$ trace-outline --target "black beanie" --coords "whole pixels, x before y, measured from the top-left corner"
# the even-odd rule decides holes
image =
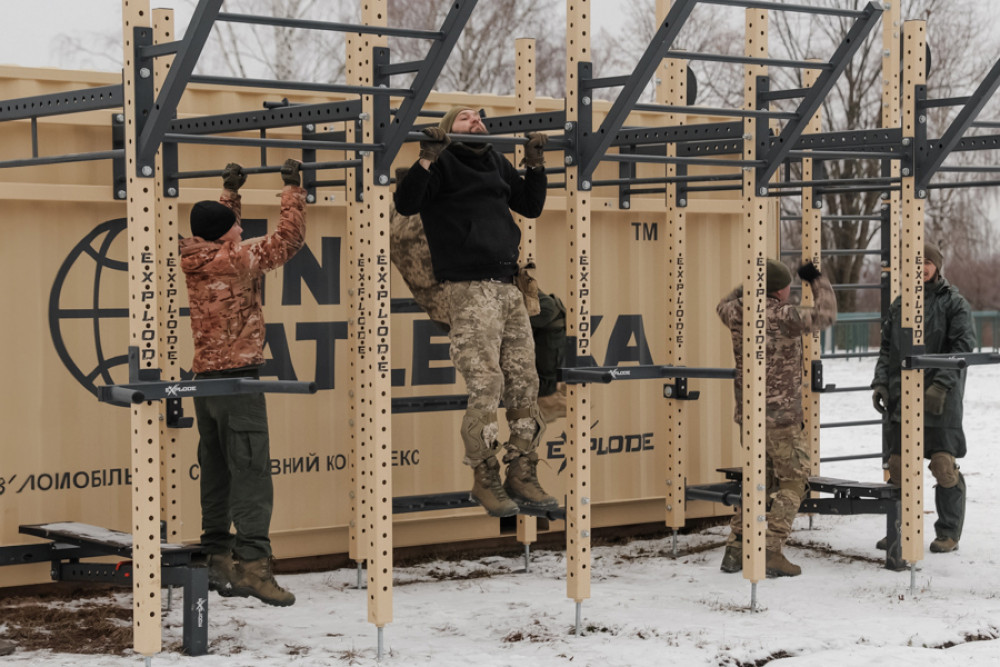
[[[791,272],[785,264],[768,258],[767,263],[766,290],[768,294],[770,294],[778,291],[789,285],[792,280]]]
[[[198,202],[192,207],[190,215],[190,224],[192,235],[203,238],[208,241],[215,241],[228,232],[236,221],[236,217],[232,209],[218,202],[207,200]]]

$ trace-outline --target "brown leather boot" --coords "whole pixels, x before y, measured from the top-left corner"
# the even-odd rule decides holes
[[[499,463],[495,456],[489,456],[473,469],[474,477],[474,484],[470,494],[470,499],[482,506],[489,515],[496,517],[505,517],[517,515],[519,507],[508,495],[500,481],[499,470]]]
[[[524,453],[511,448],[504,457],[504,461],[508,464],[505,477],[504,488],[507,494],[520,508],[536,511],[545,511],[556,510],[559,506],[558,501],[543,490],[537,478],[537,471],[538,457],[535,451]]]
[[[801,574],[801,567],[791,563],[786,559],[780,551],[766,550],[766,576],[769,578],[788,576],[797,576]]]
[[[270,605],[277,606],[289,606],[295,603],[295,595],[282,588],[276,581],[272,573],[271,558],[262,558],[254,561],[241,561],[236,564],[237,578],[233,583],[233,595],[245,597],[252,596]]]
[[[934,553],[946,553],[958,550],[958,541],[947,537],[938,537],[930,543],[930,551]]]
[[[237,579],[236,563],[231,554],[209,554],[207,559],[208,571],[208,582],[209,590],[218,592],[222,597],[229,597],[233,595],[233,582]]]

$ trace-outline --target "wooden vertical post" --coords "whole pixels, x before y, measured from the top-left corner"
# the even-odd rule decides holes
[[[567,595],[578,603],[590,597],[591,535],[591,463],[590,450],[591,388],[589,384],[571,384],[567,390],[567,477],[566,490]],[[577,164],[568,164],[566,170],[566,215],[569,269],[567,313],[567,335],[575,341],[577,358],[591,355],[590,301],[591,279],[591,192],[579,182],[579,168]],[[567,14],[566,123],[574,126],[580,122],[580,106],[584,102],[579,83],[579,65],[590,59],[590,0],[567,0]]]
[[[902,471],[901,478],[902,512],[901,534],[903,559],[912,564],[923,559],[923,370],[910,370],[903,368],[902,373],[901,409],[902,449]],[[902,335],[912,332],[912,343],[915,348],[924,346],[923,304],[924,203],[915,193],[915,175],[912,166],[902,174],[901,209],[902,213],[900,297]],[[926,76],[926,23],[922,21],[908,21],[904,23],[903,80],[902,133],[904,145],[914,146],[916,132],[916,87],[924,85]]]
[[[366,431],[362,446],[369,449],[371,476],[367,491],[369,511],[367,555],[368,563],[368,620],[381,629],[392,620],[392,464],[390,319],[389,183],[375,184],[374,179],[374,153],[363,155],[362,175],[363,203],[361,223],[365,227],[364,249],[360,257],[368,266],[360,284],[365,290],[362,311],[365,321],[359,324],[365,340],[359,347],[362,364],[367,365],[369,389],[362,396],[360,420]],[[386,37],[366,35],[363,40],[361,71],[361,86],[375,86],[373,49],[387,45]],[[376,100],[372,94],[361,95],[362,105],[361,140],[365,143],[376,143]],[[385,26],[387,19],[387,0],[365,0],[362,4],[362,20],[365,25]]]
[[[516,112],[520,114],[531,113],[535,111],[536,80],[535,39],[522,38],[516,40]],[[522,231],[520,253],[520,262],[534,262],[537,256],[536,249],[536,221],[516,214],[514,219]],[[517,520],[517,539],[522,544],[529,545],[537,540],[537,518],[520,514]],[[524,147],[519,145],[515,150],[515,165],[519,165],[524,156]]]
[[[901,0],[895,0],[888,3],[888,7],[883,13],[883,55],[882,74],[883,78],[882,107],[882,129],[901,128],[900,64],[901,60]],[[883,273],[888,272],[890,277],[890,302],[900,295],[900,225],[901,191],[890,191],[888,198],[891,230],[890,235],[891,249],[889,266],[880,266]],[[891,160],[891,176],[898,178],[900,174],[900,164],[898,160]]]
[[[769,207],[764,184],[757,185],[754,169],[745,169],[743,182],[744,250],[743,302],[744,306],[743,377],[742,437],[743,464],[742,499],[744,577],[754,583],[765,577],[766,497],[765,485],[766,343],[766,253],[768,215]],[[746,57],[763,58],[768,57],[768,20],[766,10],[748,9],[746,13]],[[767,76],[767,67],[760,65],[745,65],[745,109],[752,110],[757,108],[758,77]],[[768,141],[768,135],[759,136],[757,119],[747,117],[744,121],[744,160],[756,160],[758,143]]]
[[[151,39],[149,0],[122,0],[123,37],[123,78],[126,142],[127,208],[130,346],[138,349],[140,370],[156,370],[161,359],[160,325],[162,296],[155,278],[158,267],[157,211],[162,204],[161,183],[152,173],[137,175],[137,121],[148,114],[152,95],[138,95],[135,67],[135,29],[147,30]],[[159,484],[160,474],[161,406],[158,401],[147,401],[132,407],[131,422],[132,525],[133,545],[133,626],[135,651],[147,657],[161,651],[160,501]],[[153,75],[147,70],[144,78]]]
[[[667,364],[677,366],[687,366],[685,318],[687,288],[685,260],[686,244],[686,203],[678,197],[678,184],[668,184],[666,188],[667,226],[668,241],[665,282],[666,342]],[[665,506],[665,522],[668,527],[679,529],[685,525],[686,445],[689,435],[689,429],[687,421],[689,401],[671,400],[666,402],[665,415],[667,440]],[[666,105],[681,106],[687,104],[687,61],[672,58],[661,61],[657,72],[656,103]],[[657,22],[662,23],[669,11],[673,0],[657,0],[656,11]],[[685,125],[687,115],[672,113],[667,115],[666,124],[670,126]],[[667,164],[666,177],[676,177],[678,172],[677,164]],[[674,143],[667,143],[667,156],[676,157],[678,146]]]
[[[809,446],[812,475],[820,475],[820,395],[812,390],[813,371],[812,362],[821,360],[821,332],[803,335],[803,367],[802,390],[805,433]],[[802,189],[802,262],[811,260],[817,268],[821,269],[822,202],[814,197],[814,188],[810,186]],[[802,158],[802,180],[809,181],[814,179],[814,159]],[[820,109],[811,119],[805,133],[818,133],[822,131],[822,117]],[[821,69],[804,70],[803,77],[805,86],[810,87],[817,81]],[[810,306],[815,302],[813,292],[802,285],[801,305]]]
[[[157,221],[156,230],[158,251],[158,265],[157,270],[158,292],[162,295],[159,337],[162,343],[159,363],[162,381],[176,381],[180,379],[179,353],[179,302],[180,284],[178,199],[162,199],[156,210]],[[181,543],[181,473],[176,430],[166,429],[165,420],[160,422],[161,428],[161,516],[166,520],[167,542]],[[167,43],[175,40],[174,9],[153,9],[154,44]],[[173,56],[163,56],[156,59],[154,69],[154,90],[158,93],[168,73]],[[156,183],[158,201],[162,196],[162,182],[163,174],[162,155],[157,154]]]
[[[349,467],[351,474],[350,500],[351,516],[348,533],[350,558],[360,564],[367,559],[369,511],[368,502],[368,490],[372,474],[369,451],[365,444],[367,430],[361,418],[364,400],[369,384],[369,366],[365,363],[367,347],[364,328],[367,287],[364,280],[368,274],[367,228],[364,208],[353,171],[348,171],[346,177],[347,219],[347,278],[350,315],[348,323],[348,342],[350,361],[349,420],[351,445],[349,453]],[[348,85],[360,86],[363,78],[364,40],[359,34],[348,34],[346,38],[346,68]],[[355,122],[347,122],[346,127],[347,142],[360,142]]]

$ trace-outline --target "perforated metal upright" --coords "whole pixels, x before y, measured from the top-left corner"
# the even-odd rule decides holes
[[[515,41],[515,49],[516,79],[515,83],[516,109],[518,114],[534,113],[536,109],[536,44],[534,39],[520,38]],[[536,220],[515,214],[514,218],[521,230],[520,262],[535,262],[537,256],[536,243]],[[527,547],[537,540],[538,523],[536,517],[519,514],[517,518],[517,541]],[[519,144],[515,147],[514,164],[519,165],[524,156],[524,146]]]
[[[667,245],[665,287],[666,337],[667,365],[687,366],[685,323],[686,298],[687,292],[685,259],[686,247],[686,202],[678,194],[680,183],[668,183],[666,190],[666,221]],[[667,445],[665,481],[665,523],[669,528],[679,529],[685,526],[686,446],[689,436],[688,416],[690,403],[684,400],[673,400],[666,403],[666,423]],[[657,72],[656,103],[678,107],[687,105],[688,62],[675,57],[661,60]],[[656,11],[657,22],[662,23],[666,18],[673,0],[657,0]],[[686,114],[670,113],[665,116],[668,126],[683,126],[687,121]],[[681,170],[676,163],[666,164],[667,179],[677,177]],[[667,157],[677,157],[678,147],[674,141],[666,144]]]
[[[161,360],[161,326],[163,296],[156,278],[159,263],[158,252],[157,215],[163,203],[153,168],[139,171],[137,137],[142,123],[147,118],[154,99],[152,71],[137,62],[136,39],[152,42],[151,19],[148,0],[122,0],[124,110],[126,134],[127,221],[129,282],[129,345],[138,348],[139,371],[155,371]],[[133,545],[133,631],[134,649],[147,658],[161,650],[160,460],[162,417],[160,401],[147,401],[132,407],[131,425],[132,523]]]
[[[178,208],[176,199],[162,196],[162,181],[165,175],[162,152],[157,155],[157,186],[156,231],[158,258],[157,265],[157,291],[161,296],[158,338],[161,342],[159,365],[163,381],[178,381],[180,377],[180,339],[179,296],[181,288],[181,277],[178,246],[179,236]],[[182,476],[179,460],[177,429],[166,427],[170,420],[162,420],[161,425],[161,516],[166,526],[166,541],[174,543],[182,543],[181,520],[182,501],[180,488]],[[168,43],[175,39],[174,11],[169,9],[153,9],[153,37],[156,44]],[[156,59],[154,69],[154,89],[158,93],[162,86],[173,58],[166,56]],[[181,399],[171,399],[164,403],[165,410],[179,409]]]
[[[369,270],[368,232],[363,201],[363,190],[359,190],[357,178],[348,177],[346,182],[347,226],[347,278],[350,315],[348,319],[348,347],[350,363],[349,418],[350,447],[348,457],[351,480],[349,495],[351,510],[348,534],[349,541],[348,550],[350,558],[356,562],[360,568],[367,558],[369,517],[370,513],[368,489],[372,475],[371,458],[366,442],[368,430],[362,416],[370,381],[370,367],[367,363],[367,342],[365,338],[366,311],[369,295],[367,281]],[[360,86],[364,76],[363,71],[365,39],[361,34],[347,34],[346,39],[346,51],[345,66],[348,84]],[[348,122],[346,126],[346,137],[349,142],[360,141],[358,123]]]
[[[901,486],[902,516],[901,525],[902,557],[912,566],[923,558],[923,370],[903,368],[901,396],[902,463]],[[902,222],[900,257],[901,326],[903,337],[910,336],[911,354],[922,354],[924,345],[923,289],[924,200],[917,196],[915,171],[911,168],[903,171],[901,200]],[[902,125],[904,145],[914,146],[917,129],[916,89],[926,83],[926,23],[922,21],[905,21],[903,28],[903,84]]]
[[[591,537],[591,472],[590,468],[591,388],[589,384],[569,384],[567,390],[567,452],[566,517],[567,595],[577,603],[577,629],[582,601],[590,597]],[[591,192],[580,183],[580,166],[575,163],[566,165],[566,215],[569,273],[567,307],[567,336],[574,340],[576,357],[585,357],[591,354],[590,304],[591,282]],[[590,129],[590,97],[581,93],[580,76],[581,64],[590,65],[590,0],[567,0],[567,54],[565,104],[567,131],[581,123],[581,116],[585,116],[584,127]]]
[[[765,576],[766,495],[765,490],[766,332],[766,266],[768,203],[764,183],[758,184],[754,170],[746,168],[743,173],[744,261],[743,289],[744,293],[743,377],[736,379],[743,384],[742,435],[742,469],[743,576],[755,584]],[[768,54],[768,19],[766,10],[748,9],[746,13],[746,33],[745,56],[753,58],[766,58]],[[743,156],[745,160],[755,160],[758,150],[766,146],[769,140],[767,122],[753,117],[746,117],[744,121]],[[767,76],[767,67],[757,64],[744,65],[745,109],[755,111],[758,100],[759,81]]]
[[[813,391],[814,362],[819,362],[821,355],[821,333],[817,332],[803,336],[803,368],[802,397],[804,424],[810,457],[812,475],[820,475],[820,393]],[[802,191],[801,202],[802,214],[802,261],[811,260],[817,268],[821,269],[821,241],[822,201],[816,196],[813,186],[805,186]],[[805,183],[814,180],[814,158],[802,158],[802,178]],[[822,131],[822,113],[818,110],[807,125],[806,133],[818,133]],[[818,78],[819,70],[805,70],[803,74],[804,84],[810,88]],[[803,306],[813,306],[814,298],[812,291],[803,287],[800,300]]]
[[[369,365],[366,391],[362,396],[360,419],[367,431],[362,446],[367,448],[371,461],[371,476],[367,491],[369,512],[367,556],[368,562],[368,620],[379,629],[379,653],[381,657],[381,629],[393,619],[392,598],[393,554],[392,547],[392,445],[391,402],[389,213],[390,195],[387,178],[383,183],[375,183],[374,152],[363,156],[361,184],[363,199],[363,217],[361,223],[365,229],[362,257],[369,268],[361,283],[367,292],[362,310],[366,321],[362,325],[366,343],[362,363]],[[363,93],[360,129],[362,141],[367,144],[380,143],[389,113],[387,96]],[[385,37],[365,36],[362,52],[362,86],[376,87],[385,82],[375,79],[377,50],[386,44]],[[362,5],[362,20],[365,25],[385,27],[387,18],[387,0],[366,0]]]
[[[882,106],[882,128],[901,128],[900,64],[901,60],[901,1],[888,2],[883,13]],[[888,224],[889,228],[888,233],[883,232],[882,239],[889,239],[889,248],[883,248],[883,259],[887,253],[889,257],[888,264],[883,260],[881,266],[882,276],[889,275],[882,280],[889,280],[889,292],[886,306],[899,295],[900,285],[900,226],[901,190],[893,189],[883,195],[884,205],[888,205],[888,219],[883,218],[883,224]],[[891,160],[889,166],[889,175],[899,179],[901,167],[899,160]]]

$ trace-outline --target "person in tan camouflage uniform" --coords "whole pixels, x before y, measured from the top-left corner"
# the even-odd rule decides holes
[[[181,265],[186,277],[194,345],[193,371],[197,379],[243,377],[258,378],[263,359],[265,325],[262,310],[262,280],[264,273],[285,264],[303,245],[305,228],[305,190],[300,187],[300,162],[288,159],[282,167],[281,213],[277,229],[267,236],[242,242],[240,189],[247,177],[241,166],[230,162],[223,173],[224,189],[219,202],[203,201],[194,205],[191,212],[191,237],[180,240]],[[202,545],[208,554],[209,588],[225,596],[252,596],[274,606],[293,605],[296,596],[279,586],[272,574],[269,528],[273,505],[268,428],[265,397],[261,394],[194,397],[199,436],[198,458],[201,470]]]
[[[435,280],[442,284],[449,326],[451,360],[465,380],[469,403],[460,428],[465,450],[464,462],[473,468],[474,484],[469,496],[493,516],[512,516],[521,510],[546,511],[558,508],[558,501],[544,491],[537,480],[537,449],[546,425],[537,406],[538,384],[532,334],[525,298],[517,284],[520,231],[509,211],[533,218],[542,214],[547,184],[544,167],[545,134],[532,133],[526,147],[524,176],[487,142],[451,142],[447,134],[488,134],[477,110],[458,106],[447,113],[437,127],[425,128],[418,160],[398,183],[394,198],[395,209],[402,217],[420,214],[430,252]],[[501,485],[499,472],[497,411],[502,397],[511,434],[503,458],[507,464],[506,481]]]
[[[832,325],[837,315],[835,295],[829,282],[810,261],[798,268],[800,278],[811,287],[814,299],[812,308],[787,303],[791,287],[791,272],[781,262],[767,260],[766,339],[766,456],[768,505],[766,539],[766,571],[768,576],[798,576],[802,568],[789,562],[782,553],[782,548],[789,534],[802,499],[807,492],[810,456],[803,434],[802,388],[803,368],[802,336],[818,332]],[[734,422],[742,425],[742,396],[743,326],[744,310],[742,286],[738,286],[717,305],[717,313],[731,332],[736,371]],[[737,511],[731,522],[731,530],[721,568],[724,572],[737,572],[742,570],[742,515]]]

